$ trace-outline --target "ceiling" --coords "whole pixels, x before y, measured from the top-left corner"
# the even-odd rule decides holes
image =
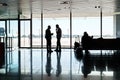
[[[39,18],[42,12],[44,17],[52,17],[50,18],[57,17],[68,17],[70,16],[70,12],[73,14],[71,15],[75,17],[80,16],[80,17],[93,16],[100,16],[100,9],[102,10],[103,16],[111,16],[115,14],[119,14],[120,8],[120,0],[0,0],[0,19],[6,19],[4,18],[10,19],[12,18],[13,19],[18,17],[18,14],[20,14],[26,18],[29,18],[31,13],[34,14],[31,16],[36,17],[38,17]]]

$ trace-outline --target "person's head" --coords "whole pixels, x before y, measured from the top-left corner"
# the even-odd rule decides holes
[[[48,29],[51,29],[51,27],[52,26],[48,25]]]
[[[59,28],[59,26],[60,25],[56,24],[56,28]]]
[[[83,35],[88,36],[88,33],[86,32],[83,33],[85,34]]]

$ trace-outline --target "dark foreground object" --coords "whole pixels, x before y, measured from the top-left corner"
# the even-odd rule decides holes
[[[120,38],[114,39],[106,39],[101,38],[97,39],[91,39],[87,41],[84,41],[88,43],[83,43],[82,47],[85,51],[86,49],[89,50],[120,50]]]

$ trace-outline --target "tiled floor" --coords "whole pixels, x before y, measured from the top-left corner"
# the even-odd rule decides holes
[[[46,49],[16,49],[11,52],[7,51],[6,57],[7,55],[6,61],[7,65],[2,67],[0,70],[0,80],[120,80],[120,61],[119,57],[120,57],[119,51],[115,53],[114,51],[108,51],[110,50],[104,51],[90,51],[87,53],[86,54],[84,50],[82,56],[79,52],[79,54],[76,54],[73,49],[62,49],[62,52],[56,52],[48,53],[47,54]]]

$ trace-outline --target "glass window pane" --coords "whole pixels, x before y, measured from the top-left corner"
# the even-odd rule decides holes
[[[35,15],[33,15],[33,17],[32,20],[33,18],[32,23],[32,47],[41,47],[41,18],[39,17],[35,18],[37,17],[34,17],[34,16],[39,15],[37,14]]]
[[[7,28],[8,38],[11,38],[9,40],[11,41],[9,41],[11,45],[12,42],[12,47],[18,47],[18,21],[16,20],[9,20],[11,21],[7,21]],[[9,43],[8,42],[8,44],[9,44]]]
[[[30,47],[30,21],[24,21],[26,20],[22,21],[21,22],[21,27],[20,25],[21,29],[20,31],[22,32],[20,32],[21,34],[20,38],[21,36],[20,40],[21,38],[21,47]]]

